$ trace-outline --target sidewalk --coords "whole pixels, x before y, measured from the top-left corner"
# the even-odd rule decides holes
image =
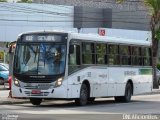
[[[18,104],[29,103],[29,99],[19,99],[11,98],[7,97],[9,96],[9,91],[6,87],[5,89],[3,85],[0,85],[0,105],[11,104]]]
[[[0,97],[0,105],[13,104],[20,104],[29,103],[30,102],[29,99],[19,99],[4,97]],[[140,94],[143,95],[149,95],[156,94],[160,94],[160,89],[152,89],[154,90],[150,93]],[[2,91],[1,89],[0,92]],[[7,96],[8,96],[8,95],[7,94]]]
[[[3,85],[0,85],[0,90],[2,90],[6,89],[6,87],[5,89]]]
[[[158,89],[153,89],[151,93],[149,94],[160,94],[160,88]]]

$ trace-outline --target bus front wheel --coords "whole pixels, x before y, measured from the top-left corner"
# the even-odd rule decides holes
[[[34,105],[40,105],[42,101],[42,99],[40,98],[30,98],[30,102]]]
[[[80,96],[77,100],[76,98],[75,101],[76,105],[81,106],[83,106],[87,104],[88,100],[89,92],[86,84],[82,84],[80,92]]]
[[[90,102],[94,102],[96,100],[94,99],[96,98],[92,97],[87,100]]]

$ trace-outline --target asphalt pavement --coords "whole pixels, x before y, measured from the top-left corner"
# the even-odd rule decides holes
[[[0,110],[0,114],[2,114],[2,118],[4,117],[9,118],[7,117],[13,118],[20,120],[160,120],[160,94],[154,94],[150,95],[144,95],[134,96],[132,97],[132,101],[128,103],[118,103],[114,101],[114,98],[109,98],[97,99],[92,103],[90,103],[85,106],[79,107],[75,105],[73,101],[56,101],[44,102],[39,106],[35,106],[30,103],[20,104],[5,105],[1,105]]]

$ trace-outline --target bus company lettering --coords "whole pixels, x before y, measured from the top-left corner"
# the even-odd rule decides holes
[[[87,77],[91,77],[91,72],[88,72],[87,75]]]
[[[103,74],[99,75],[99,77],[103,78],[107,78],[107,74]]]
[[[55,36],[38,36],[38,40],[42,41],[46,40],[47,41],[55,41]]]
[[[124,71],[124,75],[127,76],[132,76],[136,75],[136,72],[134,71]]]
[[[30,78],[45,78],[45,76],[30,76]]]

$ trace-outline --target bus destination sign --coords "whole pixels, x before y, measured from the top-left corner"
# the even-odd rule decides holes
[[[22,37],[22,41],[25,42],[62,42],[64,40],[64,36],[58,35],[49,35],[51,34],[47,35],[34,35],[28,34],[30,35],[25,35]]]

